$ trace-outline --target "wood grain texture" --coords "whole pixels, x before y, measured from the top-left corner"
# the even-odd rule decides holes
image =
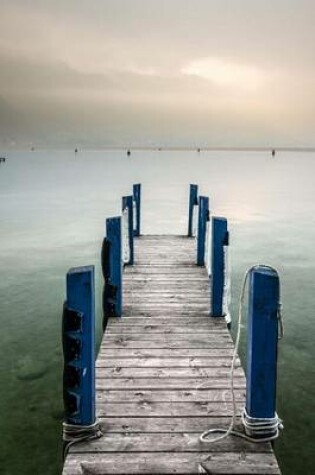
[[[96,363],[96,410],[104,436],[100,439],[73,445],[65,461],[63,475],[150,474],[198,474],[202,469],[208,473],[222,475],[280,475],[279,469],[270,444],[254,444],[233,436],[212,444],[200,443],[199,435],[210,428],[228,428],[233,412],[230,372],[234,346],[224,319],[210,317],[210,281],[205,269],[196,266],[196,241],[182,236],[142,236],[135,240],[135,266],[125,268],[123,286],[123,318],[109,318]],[[244,372],[237,357],[234,373],[234,391],[237,413],[244,407],[246,383]],[[236,429],[243,431],[239,416],[236,417]]]

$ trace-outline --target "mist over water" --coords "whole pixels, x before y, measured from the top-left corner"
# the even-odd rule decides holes
[[[284,420],[285,429],[274,446],[283,475],[313,474],[314,390],[314,331],[313,326],[315,302],[314,286],[315,254],[313,244],[315,240],[315,153],[277,153],[273,159],[268,152],[200,152],[132,151],[129,158],[125,151],[75,152],[11,152],[6,163],[0,165],[0,212],[1,224],[0,247],[1,274],[0,289],[0,365],[1,389],[0,400],[1,414],[0,465],[5,475],[44,473],[50,475],[61,472],[62,371],[61,326],[62,305],[65,295],[65,275],[70,267],[91,264],[96,265],[96,290],[97,332],[100,339],[102,282],[99,259],[106,218],[120,213],[122,195],[131,194],[133,183],[141,182],[143,187],[142,230],[143,234],[185,234],[187,229],[188,188],[190,183],[198,183],[200,194],[209,195],[211,214],[228,218],[231,238],[232,284],[232,317],[236,322],[238,297],[246,268],[258,263],[268,264],[277,268],[280,273],[284,311],[285,337],[280,344],[278,375],[278,413]],[[244,358],[244,334],[241,351]]]

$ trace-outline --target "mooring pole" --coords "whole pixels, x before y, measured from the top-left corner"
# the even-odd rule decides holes
[[[135,208],[134,229],[134,236],[138,237],[139,236],[140,236],[141,213],[141,184],[134,184],[133,187],[133,199],[135,204]]]
[[[193,235],[193,216],[194,206],[198,204],[198,185],[192,184],[190,184],[189,203],[188,225],[188,237],[192,237]]]
[[[103,315],[104,317],[103,326],[105,330],[108,317],[120,317],[122,313],[122,246],[121,223],[121,217],[106,218],[106,237],[103,242],[101,260],[102,264],[102,268],[105,284],[103,294]]]
[[[226,218],[218,217],[212,217],[212,251],[211,264],[212,272],[211,270],[212,280],[211,305],[211,316],[216,317],[223,317],[223,298],[225,274],[224,246],[228,245],[229,241],[229,236]]]
[[[127,208],[128,218],[128,242],[130,255],[129,257],[129,261],[125,264],[132,265],[134,264],[134,241],[133,228],[134,230],[133,221],[133,197],[131,194],[130,196],[126,196],[122,197],[122,211],[126,210]]]
[[[64,360],[63,387],[63,394],[66,424],[88,426],[95,423],[95,313],[94,266],[71,268],[66,277],[66,301],[64,305],[62,328],[62,336]]]
[[[275,418],[276,414],[276,393],[277,371],[277,361],[279,296],[280,290],[279,276],[275,270],[271,268],[263,266],[257,266],[250,271],[249,278],[248,336],[247,349],[247,376],[246,399],[246,412],[250,418],[259,419]],[[270,432],[264,431],[263,437],[273,436],[276,431],[274,427]]]
[[[199,196],[199,204],[198,225],[197,248],[197,265],[202,267],[205,263],[205,245],[207,226],[207,222],[209,219],[209,197]]]

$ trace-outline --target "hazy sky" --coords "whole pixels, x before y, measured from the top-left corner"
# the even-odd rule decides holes
[[[182,145],[274,145],[315,146],[315,0],[37,0],[0,0],[0,143],[1,147],[18,146],[99,146],[128,144],[155,145],[177,144]]]

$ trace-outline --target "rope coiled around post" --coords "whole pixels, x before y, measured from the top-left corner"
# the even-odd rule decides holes
[[[100,424],[97,420],[94,424],[88,425],[79,425],[69,424],[63,421],[63,439],[64,443],[63,454],[63,459],[65,459],[71,446],[81,442],[101,438],[103,435]]]

